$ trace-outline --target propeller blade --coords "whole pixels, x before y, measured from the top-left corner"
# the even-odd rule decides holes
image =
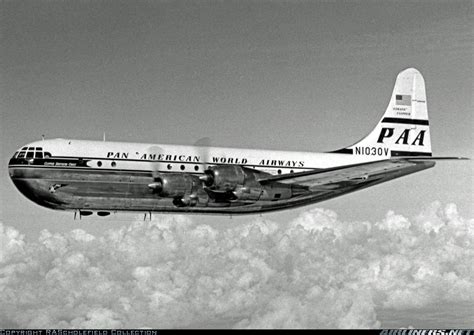
[[[159,169],[160,165],[160,164],[157,159],[158,155],[162,153],[163,153],[163,149],[159,146],[153,145],[154,146],[150,146],[147,150],[147,156],[150,160],[150,157],[155,158],[150,161],[150,168],[152,176],[155,182],[160,175]]]
[[[211,158],[210,155],[209,148],[211,145],[211,139],[208,137],[204,137],[194,142],[194,146],[199,148],[198,151],[200,155],[201,160],[204,164],[203,165],[204,170],[208,170],[208,162],[209,164]]]

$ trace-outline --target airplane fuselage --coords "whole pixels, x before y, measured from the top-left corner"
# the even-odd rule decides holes
[[[205,170],[225,166],[235,166],[245,168],[258,178],[273,175],[298,173],[385,159],[383,151],[379,155],[357,156],[344,154],[277,151],[153,144],[54,139],[34,142],[17,151],[9,163],[9,173],[15,185],[27,197],[40,205],[54,209],[66,210],[97,211],[105,214],[114,211],[177,212],[244,214],[275,210],[304,205],[324,200],[397,177],[389,174],[382,178],[334,188],[311,190],[303,186],[276,183],[261,185],[247,176],[246,181],[236,186],[244,189],[237,197],[228,191],[208,189],[198,178],[205,175]],[[172,192],[157,194],[152,186],[157,176],[165,176],[163,180],[177,186]],[[406,174],[422,169],[426,166],[414,165]],[[185,198],[191,201],[181,202]]]

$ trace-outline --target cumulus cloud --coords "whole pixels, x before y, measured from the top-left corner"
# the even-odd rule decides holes
[[[333,211],[318,208],[307,211],[289,222],[277,222],[249,217],[249,222],[228,228],[195,223],[188,216],[168,216],[149,222],[137,221],[124,228],[109,231],[100,236],[93,236],[79,229],[63,234],[43,231],[37,241],[28,241],[16,230],[0,223],[0,327],[108,328],[133,327],[169,328],[198,327],[306,328],[379,327],[376,310],[380,308],[402,309],[423,307],[442,302],[474,301],[474,220],[461,219],[454,204],[433,203],[415,218],[410,220],[391,211],[379,222],[341,222]]]

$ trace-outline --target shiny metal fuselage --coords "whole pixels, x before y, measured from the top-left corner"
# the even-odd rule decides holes
[[[121,158],[116,147],[124,147],[119,143],[112,143],[106,148],[108,142],[95,142],[95,147],[104,145],[103,153],[95,153],[94,157],[89,157],[81,148],[92,143],[81,143],[81,146],[75,147],[54,139],[51,143],[37,142],[33,146],[43,145],[54,154],[50,157],[38,158],[11,158],[9,165],[9,174],[16,187],[28,198],[41,206],[60,210],[117,211],[172,212],[230,214],[246,214],[278,210],[310,204],[325,200],[431,167],[432,163],[420,162],[406,169],[386,174],[382,177],[355,184],[340,184],[334,187],[324,189],[303,191],[291,185],[279,185],[279,187],[292,188],[292,196],[287,199],[244,201],[238,199],[230,201],[216,202],[203,190],[198,191],[198,202],[193,206],[176,206],[171,198],[161,197],[150,190],[149,184],[153,182],[152,164],[157,167],[158,172],[162,174],[173,173],[186,173],[198,176],[203,175],[204,169],[211,165],[222,164],[218,158],[208,163],[195,153],[180,154],[185,147],[173,148],[154,147],[158,150],[176,151],[182,159],[177,161],[140,159],[142,148],[126,149],[127,153],[135,151],[137,159]],[[234,152],[224,148],[214,152],[214,157],[244,157],[246,167],[276,174],[282,170],[307,171],[330,166],[328,153],[324,155],[325,161],[320,164],[315,163],[317,156],[311,157],[307,154],[298,160],[293,157],[294,153],[285,156],[285,152],[269,151],[258,154],[258,152]],[[280,162],[295,162],[285,166],[274,165],[262,166],[261,162],[273,162],[272,157],[281,157]],[[333,154],[333,165],[341,164],[341,155]],[[67,156],[62,148],[69,146],[70,151]],[[143,148],[150,148],[150,145],[143,145]],[[198,157],[193,160],[186,157]],[[269,188],[276,187],[270,184]],[[189,146],[193,150],[199,150]]]

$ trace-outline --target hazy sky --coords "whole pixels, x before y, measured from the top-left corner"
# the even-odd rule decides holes
[[[403,68],[416,67],[425,77],[434,156],[473,156],[473,21],[472,1],[363,1],[357,2],[271,1],[0,1],[0,108],[1,112],[0,217],[0,236],[6,249],[0,255],[9,262],[17,262],[20,275],[24,258],[59,273],[98,267],[114,286],[127,296],[114,269],[107,269],[99,255],[86,250],[100,249],[104,243],[116,243],[109,256],[132,261],[121,265],[138,283],[136,289],[156,290],[139,281],[158,275],[154,272],[159,264],[150,261],[150,269],[135,268],[134,260],[141,255],[122,249],[120,234],[130,233],[130,246],[140,246],[142,234],[154,234],[154,224],[137,226],[135,215],[126,213],[102,219],[95,217],[73,222],[73,214],[54,211],[37,206],[19,193],[8,178],[7,164],[11,155],[24,144],[42,138],[67,137],[81,139],[101,139],[105,131],[109,140],[157,143],[191,144],[203,137],[210,137],[214,146],[242,147],[289,150],[328,151],[350,145],[366,135],[380,119],[390,98],[396,76]],[[444,294],[453,301],[472,299],[461,294],[472,289],[472,249],[462,254],[463,246],[472,245],[473,189],[473,162],[439,162],[435,168],[335,199],[299,209],[258,216],[235,217],[195,216],[188,218],[195,225],[210,225],[234,244],[246,243],[241,232],[255,225],[283,225],[273,230],[276,239],[287,228],[294,244],[298,242],[295,225],[313,222],[316,226],[330,217],[330,229],[339,231],[341,245],[325,250],[326,236],[319,236],[311,246],[314,264],[327,271],[327,277],[350,282],[351,266],[341,260],[350,259],[368,271],[354,279],[355,288],[374,280],[366,289],[375,295],[372,300],[353,298],[363,305],[341,324],[377,325],[373,304],[412,314],[403,303],[422,286],[431,290],[421,307],[437,305],[436,297]],[[382,245],[393,236],[390,249],[378,248],[382,261],[405,274],[394,291],[370,275],[373,266],[370,245],[363,242],[372,238]],[[117,306],[70,312],[79,315],[75,325],[119,325],[106,322],[122,315]],[[45,292],[56,285],[46,280],[33,287],[11,275],[12,293]],[[251,310],[257,313],[255,319],[243,320],[240,326],[264,324],[269,300],[259,296]],[[305,265],[304,246],[294,254],[297,269],[310,276],[313,270]],[[170,215],[154,216],[159,220],[171,220],[170,229],[187,228],[190,222]],[[358,241],[352,240],[352,231],[340,231],[342,225],[355,230],[368,226],[382,232],[375,237],[369,232],[360,232]],[[270,243],[276,254],[268,263],[288,262],[278,250],[286,245],[282,242]],[[22,305],[9,310],[8,322],[21,324]],[[353,289],[338,291],[336,279],[333,299],[344,301],[353,296]],[[235,252],[220,244],[226,264],[233,264]],[[269,293],[278,292],[280,278],[270,273]],[[44,325],[60,311],[38,316],[36,325]],[[363,265],[344,245],[363,250]],[[185,241],[187,235],[181,230],[161,233]],[[319,263],[319,252],[339,252],[326,262]],[[298,305],[291,287],[281,302],[291,299],[289,306]],[[397,247],[397,238],[421,244]],[[444,268],[435,260],[443,254],[450,257]],[[435,230],[437,244],[430,248],[430,230]],[[90,278],[80,282],[65,277],[65,283],[85,285]],[[257,253],[258,241],[245,249],[251,254]],[[213,284],[196,283],[198,289],[214,289]],[[334,315],[340,316],[345,303],[334,307]],[[202,228],[192,226],[189,233],[200,236]],[[419,263],[412,268],[402,267],[413,258]],[[183,259],[177,259],[177,268],[187,269]],[[104,240],[98,240],[106,229],[112,229]],[[32,269],[31,278],[46,271]],[[274,265],[275,274],[288,268]],[[458,291],[443,292],[443,287],[455,287]],[[256,282],[269,283],[266,274]],[[395,279],[389,272],[384,278],[389,282]],[[448,231],[438,229],[445,224],[452,226]],[[174,320],[171,326],[183,324],[183,320]],[[220,241],[212,231],[210,241]],[[240,312],[229,307],[231,317]],[[390,231],[391,222],[401,231]],[[151,249],[155,241],[143,241]],[[196,245],[205,247],[207,242],[199,240]],[[55,256],[61,264],[49,263]],[[138,312],[144,305],[136,300]],[[188,305],[188,295],[180,308]],[[188,278],[200,276],[192,271]],[[85,293],[91,287],[80,286]],[[60,298],[65,292],[55,291]]]

